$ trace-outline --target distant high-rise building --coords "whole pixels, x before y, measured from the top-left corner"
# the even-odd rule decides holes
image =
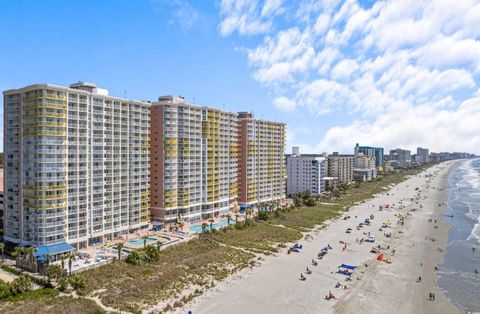
[[[292,154],[287,156],[287,195],[291,195],[298,192],[302,192],[308,190],[311,194],[320,195],[325,191],[324,182],[324,173],[325,159],[322,155],[312,154],[300,154],[298,147],[292,147]]]
[[[364,156],[374,157],[376,162],[376,167],[382,167],[384,164],[384,149],[385,148],[381,147],[361,146],[357,143],[354,150],[355,151],[355,155],[359,152],[363,153]]]
[[[151,209],[153,220],[168,224],[176,222],[180,219],[190,222],[194,222],[213,217],[224,216],[232,209],[237,206],[238,137],[237,114],[213,108],[188,104],[184,99],[165,95],[152,105],[151,117],[152,121],[151,134],[152,142]]]
[[[240,112],[238,115],[239,131],[239,183],[238,188],[240,205],[252,205],[264,202],[269,202],[281,200],[286,197],[285,185],[286,173],[286,167],[284,158],[286,127],[285,123],[275,122],[255,119],[252,113],[246,112]]]
[[[415,161],[420,164],[429,162],[429,149],[418,147],[417,150]]]
[[[397,167],[400,168],[409,168],[411,165],[411,155],[410,150],[406,150],[398,148],[391,150],[390,149],[389,160],[398,162],[397,163]]]
[[[356,151],[355,155],[354,170],[354,176],[357,180],[364,181],[370,181],[377,176],[377,172],[376,161],[375,157],[371,156],[365,156],[361,151]]]
[[[348,184],[353,182],[354,176],[354,155],[350,155],[340,154],[337,152],[335,152],[327,156],[326,161],[326,177],[334,177],[338,178],[338,182],[341,184]]]
[[[111,240],[115,237],[149,227],[149,103],[108,96],[108,92],[90,83],[78,82],[69,88],[45,84],[38,84],[4,92],[5,202],[5,240],[22,245],[49,246],[66,242],[80,249],[95,243]]]

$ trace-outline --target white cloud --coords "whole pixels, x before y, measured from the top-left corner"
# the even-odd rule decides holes
[[[256,44],[245,49],[255,79],[273,95],[273,107],[282,111],[306,110],[320,117],[335,112],[343,114],[350,125],[332,126],[321,142],[306,144],[309,148],[321,150],[351,147],[355,141],[388,146],[430,145],[434,149],[480,151],[480,124],[472,121],[480,115],[478,97],[480,89],[480,0],[391,0],[379,1],[367,8],[357,0],[300,0],[287,6],[283,1],[225,1],[221,3],[236,3],[236,9],[222,10],[222,24],[230,18],[247,15],[254,21],[265,24],[256,34],[262,36]],[[238,25],[221,34],[226,35],[236,31],[241,34],[251,34]]]
[[[168,1],[160,0],[150,0],[150,4],[157,13],[161,13],[164,11],[170,11],[172,16],[169,20],[169,24],[180,26],[183,30],[187,31],[191,29],[198,19],[199,15],[198,11],[189,3],[185,0],[172,0]]]
[[[236,32],[242,35],[251,35],[265,33],[271,29],[274,17],[283,12],[281,0],[267,0],[262,3],[258,0],[222,0],[220,6],[220,12],[222,19],[219,28],[221,35],[226,36]]]
[[[354,60],[350,59],[344,59],[335,65],[335,66],[332,70],[331,75],[332,73],[332,78],[336,80],[348,79],[353,72],[358,71],[359,67],[358,63]]]
[[[282,96],[283,97],[278,97],[274,99],[273,103],[275,107],[281,111],[285,112],[289,112],[293,111],[296,107],[296,103],[293,101],[287,98]]]

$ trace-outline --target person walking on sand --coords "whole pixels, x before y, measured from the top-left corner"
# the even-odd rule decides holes
[[[435,301],[435,293],[432,293],[433,301]]]
[[[432,292],[430,292],[429,295],[429,300],[432,300],[433,296],[432,297]]]

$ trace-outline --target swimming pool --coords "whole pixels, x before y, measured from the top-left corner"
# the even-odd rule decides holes
[[[216,223],[212,224],[213,229],[218,229],[224,227],[228,225],[228,220],[221,220]],[[202,226],[200,225],[195,225],[188,228],[189,232],[196,233],[201,233],[202,231]],[[209,223],[205,230],[210,230],[210,224]],[[235,222],[234,220],[230,220],[230,224],[235,224]]]
[[[132,246],[143,246],[144,244],[144,240],[145,239],[141,238],[133,241],[129,241],[128,240],[127,245]],[[147,238],[146,241],[147,246],[149,244],[155,243],[158,240],[155,238]]]

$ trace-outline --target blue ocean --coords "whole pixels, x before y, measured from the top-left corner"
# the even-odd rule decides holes
[[[450,300],[465,312],[480,312],[480,274],[476,275],[476,270],[480,273],[480,159],[471,159],[458,162],[453,168],[448,177],[448,204],[444,218],[453,225],[449,233],[449,243],[445,253],[444,265],[440,265],[438,275],[438,284],[440,289],[444,291]]]

